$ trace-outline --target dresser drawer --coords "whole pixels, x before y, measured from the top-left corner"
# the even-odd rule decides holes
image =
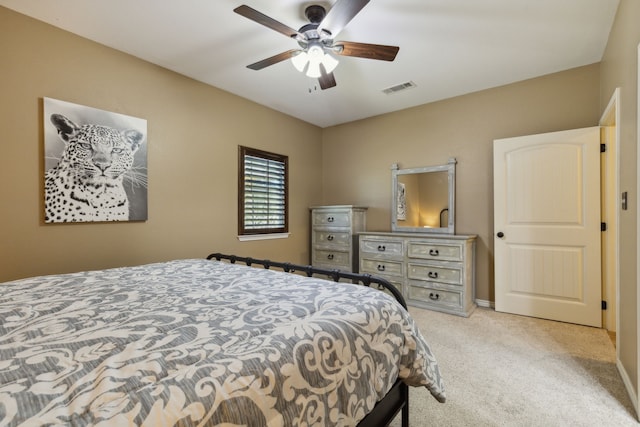
[[[440,289],[433,287],[419,285],[409,281],[408,290],[408,299],[411,300],[423,302],[436,305],[459,309],[463,307],[463,293],[457,291]]]
[[[402,277],[403,275],[403,263],[400,261],[378,260],[362,258],[360,265],[360,273],[368,273],[373,275]]]
[[[351,225],[351,219],[350,212],[346,210],[342,211],[314,211],[312,214],[312,226],[348,227],[352,226]]]
[[[364,254],[376,254],[383,255],[387,257],[403,257],[403,241],[393,240],[372,239],[364,237],[360,238],[359,246],[360,252]]]
[[[424,242],[408,241],[407,255],[411,258],[416,258],[449,261],[462,261],[463,257],[463,251],[462,244],[454,243],[449,244],[437,242]]]
[[[342,247],[349,248],[351,245],[351,240],[352,238],[350,232],[339,232],[319,230],[313,230],[313,240],[314,244],[323,246],[338,247]]]
[[[422,280],[458,285],[462,285],[462,268],[445,266],[413,263],[409,262],[407,275],[409,279]]]
[[[323,265],[333,267],[343,266],[350,267],[351,263],[349,252],[330,250],[316,249],[314,252],[314,256],[312,261],[314,265]]]

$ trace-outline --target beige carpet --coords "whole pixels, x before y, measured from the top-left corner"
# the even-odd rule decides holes
[[[412,427],[439,426],[638,426],[633,408],[615,364],[615,350],[605,330],[495,312],[490,309],[477,309],[469,319],[415,308],[409,309],[439,361],[447,392],[447,402],[441,405],[423,388],[410,388],[410,423]],[[398,416],[391,426],[400,426]]]

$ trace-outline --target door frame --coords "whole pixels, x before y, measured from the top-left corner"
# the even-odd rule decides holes
[[[603,129],[603,133],[608,131],[608,137],[600,139],[606,139],[607,147],[603,162],[604,170],[601,191],[603,219],[607,224],[607,231],[603,236],[604,240],[602,245],[603,299],[607,301],[607,310],[603,312],[603,324],[608,331],[615,330],[616,334],[616,352],[618,359],[620,349],[618,332],[620,323],[619,308],[619,259],[618,254],[620,207],[617,197],[619,193],[620,167],[619,151],[618,147],[620,138],[620,88],[616,88],[598,123]]]
[[[638,166],[640,166],[640,133],[638,129],[640,125],[640,110],[636,111],[636,148],[637,152],[636,167],[637,182],[636,193],[637,204],[636,209],[636,225],[640,219],[640,173],[638,173]],[[638,352],[640,340],[640,293],[637,292],[636,311],[636,359],[636,372],[640,364],[640,352]],[[636,229],[636,266],[640,261],[640,232]],[[636,395],[634,400],[634,404],[636,411],[636,416],[640,421],[640,394],[636,390]],[[640,86],[637,87],[636,90],[636,105],[640,109]],[[636,292],[640,287],[640,275],[636,272]],[[637,61],[638,67],[640,67],[640,45],[638,43],[637,52],[638,52]],[[640,68],[637,68],[637,83],[640,84]],[[637,372],[636,385],[640,384],[640,372]],[[621,365],[619,355],[617,355],[619,365]]]

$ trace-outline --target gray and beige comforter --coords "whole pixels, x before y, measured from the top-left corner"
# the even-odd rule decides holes
[[[209,260],[182,260],[139,266],[24,279],[0,284],[0,425],[157,426],[186,425],[255,426],[356,425],[387,392],[398,377],[411,386],[426,386],[435,398],[444,402],[445,394],[438,366],[430,349],[406,311],[385,293],[362,286],[335,282]]]

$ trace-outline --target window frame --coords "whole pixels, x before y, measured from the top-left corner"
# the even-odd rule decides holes
[[[288,232],[289,216],[289,202],[288,198],[289,184],[288,156],[266,151],[238,145],[238,232],[239,238],[246,236],[252,236],[265,238],[286,237]],[[245,161],[246,156],[262,159],[266,161],[272,161],[284,164],[284,172],[283,176],[284,186],[282,193],[284,200],[284,222],[283,226],[267,226],[263,228],[246,228],[245,197],[246,190],[245,185],[246,178]]]

